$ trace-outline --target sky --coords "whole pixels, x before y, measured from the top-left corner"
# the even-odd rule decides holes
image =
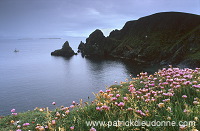
[[[160,12],[164,12],[173,11],[191,13],[200,15],[200,0],[0,0],[0,38],[14,37],[18,38],[45,37],[66,37],[70,36],[75,37],[87,37],[96,29],[101,29],[106,37],[110,32],[115,29],[121,29],[127,21],[136,20],[142,17],[156,13]]]

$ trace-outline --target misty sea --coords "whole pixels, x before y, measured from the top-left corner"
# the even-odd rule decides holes
[[[153,72],[157,70],[157,67],[150,67],[143,70],[141,66],[137,67],[131,62],[124,62],[120,60],[103,59],[92,59],[84,58],[79,54],[68,58],[51,56],[50,53],[56,49],[60,49],[65,41],[69,40],[70,45],[75,52],[81,40],[85,39],[70,38],[68,39],[0,39],[0,116],[9,115],[11,109],[15,108],[17,112],[23,112],[28,110],[32,110],[36,107],[48,107],[52,109],[56,107],[50,103],[55,102],[57,103],[57,107],[62,105],[66,106],[70,106],[73,101],[79,102],[80,98],[86,101],[94,99],[92,92],[96,93],[100,90],[105,90],[106,87],[115,84],[115,80],[119,83],[127,78],[130,79],[130,74],[134,76],[141,71],[146,71]],[[20,51],[18,52],[14,52],[15,49]]]

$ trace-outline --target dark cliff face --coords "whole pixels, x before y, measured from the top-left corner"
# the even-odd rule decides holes
[[[98,29],[96,30],[92,33],[90,35],[86,40],[86,43],[81,42],[78,48],[79,50],[83,55],[92,56],[105,57],[109,55],[109,53],[118,45],[114,42],[117,40],[111,40],[110,38],[106,38],[103,34],[101,30]]]
[[[192,14],[176,12],[165,12],[163,13],[159,13],[144,17],[137,20],[132,21],[128,21],[125,25],[121,30],[116,30],[112,31],[108,37],[104,37],[102,32],[99,30],[92,33],[86,41],[85,48],[83,49],[86,54],[95,55],[97,54],[101,56],[105,55],[105,53],[110,56],[121,57],[133,60],[139,63],[148,64],[185,64],[191,65],[200,66],[200,16]],[[93,44],[94,48],[90,48]],[[94,46],[95,44],[99,46]]]
[[[67,41],[63,44],[62,49],[56,50],[53,52],[51,52],[51,55],[58,56],[69,57],[75,55],[75,53],[69,45],[69,42]]]

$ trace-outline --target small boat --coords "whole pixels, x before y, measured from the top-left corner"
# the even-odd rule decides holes
[[[18,52],[20,51],[15,49],[14,52]]]

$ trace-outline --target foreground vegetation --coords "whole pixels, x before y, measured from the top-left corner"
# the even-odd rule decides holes
[[[29,111],[24,113],[16,113],[15,109],[11,109],[12,115],[0,119],[0,131],[7,131],[11,130],[16,131],[26,131],[30,130],[45,131],[66,131],[70,130],[79,131],[113,131],[117,130],[124,131],[132,130],[145,131],[158,131],[162,130],[167,131],[198,131],[200,127],[200,67],[194,70],[186,68],[182,69],[169,67],[168,69],[164,68],[152,75],[148,75],[147,73],[141,73],[135,78],[130,77],[132,79],[112,86],[103,91],[102,90],[95,94],[96,98],[94,101],[88,102],[83,102],[81,99],[79,103],[73,101],[71,106],[67,107],[63,106],[59,107],[52,111],[49,111],[48,108],[37,108],[33,111]],[[56,107],[56,102],[51,103]]]

